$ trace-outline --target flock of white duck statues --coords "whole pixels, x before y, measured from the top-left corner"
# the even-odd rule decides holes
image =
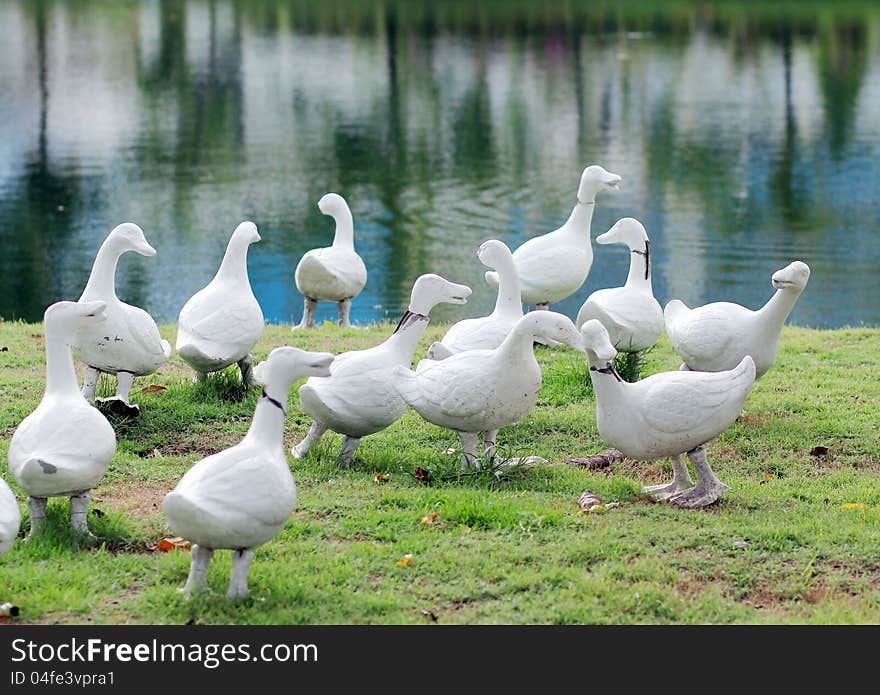
[[[280,532],[296,504],[296,487],[285,456],[282,437],[289,390],[298,379],[309,377],[299,390],[301,408],[314,420],[306,436],[291,451],[295,458],[303,457],[328,428],[344,436],[339,464],[349,464],[362,438],[390,426],[411,406],[428,421],[459,433],[463,469],[493,458],[499,429],[525,419],[535,404],[542,378],[533,343],[564,344],[585,353],[595,394],[598,434],[627,456],[637,460],[673,459],[673,482],[644,489],[654,497],[690,509],[712,504],[727,488],[709,467],[704,445],[735,421],[753,384],[774,362],[782,326],[809,278],[809,267],[798,260],[773,274],[774,296],[757,312],[726,301],[691,309],[674,299],[662,311],[651,289],[651,246],[644,226],[626,217],[596,239],[599,244],[626,244],[632,255],[626,285],[594,292],[582,305],[575,322],[552,310],[523,313],[523,302],[544,309],[577,291],[587,278],[593,260],[590,227],[597,194],[618,187],[621,178],[595,165],[583,171],[573,211],[561,228],[523,243],[513,254],[500,240],[485,241],[476,253],[498,298],[492,314],[455,323],[412,372],[411,363],[433,307],[441,303],[464,304],[472,290],[433,274],[421,275],[413,285],[409,306],[390,337],[375,347],[334,356],[281,346],[254,368],[251,353],[265,326],[262,311],[252,291],[247,272],[248,247],[261,239],[253,222],[242,222],[233,233],[216,277],[185,304],[179,316],[176,350],[199,379],[237,363],[244,384],[263,386],[250,429],[241,443],[195,463],[162,504],[172,532],[193,542],[191,568],[184,592],[201,590],[214,549],[234,551],[228,597],[245,597],[253,550]],[[60,301],[45,310],[46,386],[41,404],[16,428],[8,452],[9,468],[27,498],[32,534],[43,524],[48,497],[69,496],[72,528],[86,534],[90,490],[101,480],[116,452],[113,426],[93,404],[99,372],[117,376],[117,393],[104,407],[132,417],[139,410],[128,401],[133,378],[155,372],[172,354],[147,312],[119,301],[114,290],[117,261],[128,250],[150,257],[156,253],[135,223],[116,226],[101,246],[80,301]],[[352,214],[344,199],[333,192],[322,197],[318,208],[337,223],[333,245],[305,253],[295,272],[296,285],[306,300],[299,329],[313,327],[317,301],[337,302],[340,325],[349,325],[350,302],[366,285],[366,268],[354,249]],[[680,371],[659,373],[633,383],[625,382],[612,367],[616,353],[646,350],[658,340],[664,328],[683,362]],[[20,529],[20,509],[9,487],[0,478],[0,554],[8,550]],[[71,350],[86,364],[84,385],[79,388]],[[684,457],[691,459],[698,481],[693,484]],[[482,457],[476,442],[482,434]]]

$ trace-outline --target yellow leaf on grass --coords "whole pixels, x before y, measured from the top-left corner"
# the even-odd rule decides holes
[[[411,553],[407,553],[399,560],[396,563],[397,566],[402,567],[410,565],[413,563],[413,556]]]
[[[335,325],[334,322],[327,320],[326,320],[323,322],[323,326],[326,327],[331,327]]]
[[[434,522],[440,515],[441,514],[438,512],[427,514],[421,518],[421,523],[425,525],[433,525]]]
[[[844,503],[843,506],[844,509],[860,509],[865,508],[866,505],[863,503]]]
[[[770,480],[774,478],[775,477],[774,474],[769,473],[765,473],[764,480]]]
[[[375,482],[379,483],[383,483],[388,481],[390,479],[390,475],[388,474],[377,473],[374,477]]]

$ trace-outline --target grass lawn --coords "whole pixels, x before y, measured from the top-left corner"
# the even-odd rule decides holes
[[[102,541],[95,547],[65,532],[67,500],[50,500],[48,533],[28,544],[18,542],[0,561],[0,599],[21,606],[21,622],[58,623],[575,623],[880,622],[880,329],[822,331],[786,328],[776,365],[754,388],[736,425],[709,446],[710,463],[731,489],[717,505],[702,511],[686,511],[651,502],[639,493],[642,485],[670,479],[670,463],[621,462],[594,473],[565,462],[606,449],[596,430],[594,404],[584,357],[565,348],[538,350],[545,377],[538,405],[526,421],[502,431],[498,441],[507,453],[543,455],[551,463],[499,479],[490,474],[457,477],[457,458],[444,452],[459,443],[453,433],[426,423],[412,410],[387,431],[364,439],[350,471],[335,465],[341,437],[328,433],[305,461],[290,460],[299,491],[299,506],[280,535],[257,551],[250,575],[252,599],[231,604],[223,598],[230,569],[229,552],[218,552],[209,575],[211,593],[187,602],[176,592],[188,572],[189,553],[151,549],[167,532],[160,509],[162,498],[194,461],[237,442],[247,429],[257,395],[241,396],[234,371],[195,386],[177,355],[156,375],[137,380],[133,395],[144,413],[135,423],[116,423],[119,449],[107,475],[95,492],[89,524]],[[25,502],[6,468],[6,451],[15,426],[40,402],[44,380],[42,326],[0,321],[0,473]],[[347,330],[330,327],[292,335],[288,327],[268,327],[255,353],[259,360],[273,347],[287,343],[335,352],[377,344],[392,330],[391,325]],[[285,435],[287,448],[305,434],[309,424],[292,389]],[[648,357],[643,374],[677,368],[678,362],[665,339]],[[580,512],[576,502],[585,489],[621,506],[588,513]],[[442,325],[427,330],[422,348],[443,334]],[[418,465],[432,474],[427,484],[413,474]],[[163,392],[142,393],[151,383],[168,387]],[[174,326],[162,328],[173,344]],[[420,521],[434,512],[433,524]],[[412,563],[397,565],[409,553]]]

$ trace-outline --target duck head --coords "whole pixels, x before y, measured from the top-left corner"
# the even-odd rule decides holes
[[[625,244],[632,250],[638,250],[643,251],[645,247],[645,242],[648,241],[648,236],[644,227],[641,222],[633,218],[628,218],[619,219],[607,232],[600,235],[596,238],[596,242],[600,244]]]
[[[621,176],[609,172],[599,165],[591,165],[584,169],[581,178],[577,196],[580,203],[590,203],[595,201],[595,197],[600,191],[607,190],[618,190],[621,180]]]
[[[792,290],[798,293],[802,292],[807,285],[810,275],[810,268],[806,263],[799,261],[795,261],[784,268],[777,271],[772,275],[771,282],[773,287],[779,290]]]
[[[350,213],[350,209],[347,203],[343,197],[335,193],[327,193],[319,200],[318,205],[319,210],[325,215],[335,217],[341,213],[346,212]]]
[[[500,265],[504,263],[506,259],[512,259],[512,254],[509,248],[503,242],[493,239],[485,242],[481,245],[477,251],[477,257],[484,266],[495,269]]]
[[[261,241],[261,237],[255,224],[250,221],[242,221],[236,228],[233,234],[232,239],[239,241],[246,245]]]
[[[133,251],[143,256],[151,257],[156,255],[156,250],[146,240],[143,230],[136,224],[127,222],[119,225],[113,229],[110,235],[116,248],[122,253],[129,251]]]
[[[548,311],[534,311],[528,313],[519,321],[515,330],[521,326],[528,331],[530,337],[533,341],[540,340],[550,342],[556,342],[565,344],[577,350],[582,350],[582,338],[573,322],[567,317],[556,312]]]
[[[285,346],[272,350],[266,360],[258,364],[254,369],[254,377],[259,384],[272,390],[272,395],[285,397],[291,385],[299,379],[312,376],[325,377],[330,375],[330,367],[334,359],[332,354],[305,351],[294,347]]]
[[[598,369],[603,369],[611,366],[617,352],[612,344],[607,329],[596,319],[590,319],[581,326],[582,348],[586,353],[589,366]]]
[[[417,279],[413,285],[409,307],[410,312],[427,316],[432,308],[439,303],[447,303],[461,305],[465,304],[472,291],[468,286],[451,282],[436,274],[424,274]]]
[[[44,324],[47,330],[57,329],[68,333],[72,333],[84,326],[94,323],[100,323],[106,321],[106,312],[107,304],[103,301],[73,302],[68,301],[60,301],[49,306],[44,313]]]

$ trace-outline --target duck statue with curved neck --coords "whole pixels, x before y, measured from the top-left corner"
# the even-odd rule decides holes
[[[151,374],[169,359],[171,352],[170,344],[161,338],[156,324],[146,311],[118,300],[115,289],[115,276],[119,258],[129,250],[149,258],[157,253],[147,241],[140,227],[132,223],[122,223],[112,230],[99,249],[87,284],[79,301],[85,303],[101,301],[106,303],[106,320],[99,324],[93,323],[85,324],[75,334],[71,345],[78,358],[87,364],[82,394],[90,404],[94,402],[98,377],[101,372],[117,375],[117,391],[114,397],[100,400],[106,403],[112,411],[131,417],[139,415],[139,406],[129,403],[129,394],[135,377]]]
[[[612,344],[618,352],[638,352],[652,347],[661,336],[664,326],[663,312],[652,291],[651,270],[651,245],[644,226],[634,218],[622,218],[608,231],[596,238],[598,244],[624,244],[630,249],[630,266],[625,286],[597,290],[591,294],[581,307],[575,323],[579,328],[589,319],[598,319],[609,333]]]
[[[729,488],[717,478],[708,463],[705,444],[728,428],[737,418],[755,379],[755,362],[747,355],[732,370],[718,372],[674,371],[655,374],[634,383],[625,382],[615,371],[611,363],[616,355],[607,330],[597,319],[584,322],[581,330],[595,396],[598,432],[605,440],[628,457],[638,460],[653,460],[672,457],[674,478],[670,484],[647,487],[644,491],[684,508],[704,507],[713,503]],[[699,481],[693,486],[684,459],[685,454],[690,457]]]
[[[44,314],[46,353],[46,385],[44,395],[38,407],[22,421],[14,433],[8,451],[9,470],[28,497],[31,533],[37,532],[44,522],[48,497],[66,496],[70,498],[70,513],[72,526],[77,532],[88,533],[86,516],[90,499],[89,492],[102,478],[115,453],[116,441],[114,430],[102,413],[85,400],[79,388],[70,349],[72,336],[87,328],[99,328],[106,320],[107,303],[101,301],[65,302],[52,304]]]
[[[776,292],[761,309],[754,311],[735,303],[725,302],[712,303],[691,309],[679,300],[670,300],[664,311],[666,330],[674,349],[683,360],[682,369],[712,372],[731,369],[747,354],[754,359],[758,378],[766,373],[773,364],[778,348],[782,327],[808,282],[810,275],[810,266],[800,261],[795,261],[773,274],[771,280]]]
[[[12,491],[4,480],[0,477],[0,556],[6,553],[12,546],[20,530],[21,518],[20,511],[17,500]]]
[[[342,466],[349,465],[362,437],[381,431],[399,419],[406,410],[407,404],[393,384],[392,371],[399,366],[410,367],[418,343],[429,321],[429,312],[439,303],[463,305],[471,293],[470,287],[450,282],[436,274],[427,274],[419,277],[413,285],[408,309],[400,320],[394,333],[380,345],[364,350],[347,352],[336,357],[331,369],[331,376],[326,379],[310,379],[298,390],[303,410],[314,419],[307,436],[291,450],[295,458],[302,458],[328,429],[344,435],[339,461]]]
[[[314,249],[304,255],[297,266],[295,273],[296,287],[304,297],[304,312],[300,323],[293,330],[314,327],[315,310],[319,301],[335,302],[338,306],[338,325],[349,326],[351,300],[358,295],[366,284],[367,272],[364,263],[354,249],[354,233],[352,212],[343,197],[335,193],[328,193],[320,199],[318,206],[322,213],[333,218],[336,225],[333,244],[329,247]]]
[[[453,325],[447,332],[441,341],[435,343],[429,348],[428,355],[430,359],[444,359],[453,354],[472,349],[492,349],[500,345],[523,315],[519,280],[510,250],[502,241],[490,240],[483,243],[477,251],[477,255],[482,264],[498,271],[500,282],[494,311],[488,316],[463,320]]]
[[[420,362],[415,372],[403,367],[395,371],[396,383],[405,401],[429,422],[458,432],[462,445],[461,463],[463,471],[477,464],[477,435],[483,433],[484,459],[494,458],[497,433],[500,428],[519,422],[529,414],[535,404],[542,380],[541,369],[534,355],[533,346],[536,341],[553,341],[581,349],[581,337],[570,319],[555,312],[531,312],[522,317],[499,346],[490,350],[470,350],[452,355],[441,361],[425,359]]]
[[[261,240],[254,222],[245,221],[238,225],[231,237],[219,269],[209,284],[190,298],[180,312],[176,345],[177,352],[196,372],[195,381],[203,380],[210,373],[219,371],[237,362],[245,386],[253,386],[251,351],[263,332],[264,320],[261,308],[253,293],[248,275],[247,258],[250,245]]]
[[[587,166],[582,173],[575,204],[569,217],[563,226],[552,232],[528,240],[512,254],[521,286],[522,301],[539,309],[547,309],[549,304],[559,302],[577,291],[583,284],[589,273],[593,259],[591,236],[591,225],[596,196],[603,190],[616,190],[621,180],[620,176],[609,172],[599,165]],[[485,274],[486,281],[493,287],[499,287],[498,272],[490,271]]]
[[[208,566],[216,549],[232,549],[232,571],[227,595],[230,599],[247,597],[248,593],[248,576],[254,549],[272,539],[282,530],[297,502],[296,486],[285,456],[283,441],[285,410],[291,385],[299,379],[308,376],[317,378],[327,376],[334,356],[327,353],[308,352],[291,347],[281,347],[272,351],[267,359],[254,369],[254,377],[264,386],[248,433],[240,444],[196,462],[164,500],[163,509],[172,532],[192,542],[190,573],[182,591],[188,595],[205,589]]]

